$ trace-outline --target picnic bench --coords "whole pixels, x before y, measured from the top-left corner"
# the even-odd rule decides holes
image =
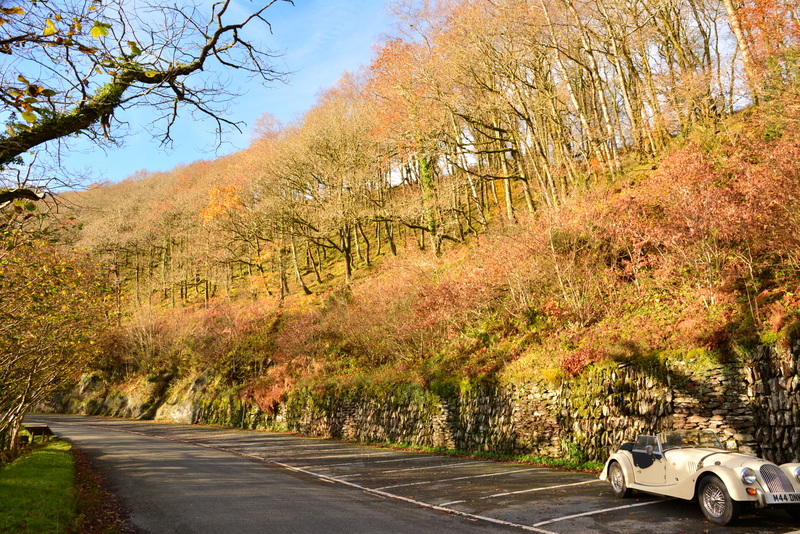
[[[22,427],[28,432],[31,436],[32,441],[35,441],[36,436],[39,436],[42,443],[48,440],[54,434],[47,424],[41,423],[23,423]]]

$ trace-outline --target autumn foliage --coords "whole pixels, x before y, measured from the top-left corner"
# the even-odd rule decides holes
[[[751,0],[742,3],[740,9],[745,27],[760,60],[765,64],[770,61],[785,56],[788,51],[796,51],[800,43],[800,21],[797,3],[791,0]]]
[[[0,299],[3,303],[0,339],[3,348],[0,354],[0,450],[16,448],[19,428],[25,413],[33,406],[77,377],[95,362],[98,352],[95,343],[107,325],[108,298],[103,278],[87,255],[68,252],[41,239],[30,238],[22,239],[16,238],[12,248],[0,252]]]
[[[602,362],[658,357],[700,348],[720,361],[733,361],[758,342],[784,342],[799,316],[800,135],[795,131],[800,112],[790,58],[797,39],[795,24],[775,25],[790,4],[745,4],[741,12],[751,44],[781,42],[777,49],[757,45],[763,60],[781,53],[783,74],[772,74],[772,95],[757,107],[738,60],[714,45],[715,35],[729,35],[716,4],[692,0],[682,9],[646,3],[639,11],[614,2],[490,2],[473,0],[397,4],[405,34],[385,41],[369,68],[346,76],[301,119],[286,127],[266,118],[252,147],[233,155],[64,196],[75,219],[61,228],[75,246],[95,251],[110,273],[117,326],[104,342],[104,372],[123,374],[214,375],[268,412],[296,388],[352,388],[409,383],[429,388],[464,380],[518,381],[568,378]]]

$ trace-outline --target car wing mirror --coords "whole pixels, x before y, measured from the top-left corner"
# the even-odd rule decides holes
[[[653,451],[654,449],[652,445],[648,445],[645,450],[648,455],[651,456],[653,455]]]

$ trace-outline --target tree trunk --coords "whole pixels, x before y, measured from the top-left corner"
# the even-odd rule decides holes
[[[306,295],[312,294],[311,290],[307,286],[301,274],[299,267],[299,263],[297,259],[296,246],[295,247],[294,237],[291,237],[290,240],[292,261],[296,277],[299,284]]]
[[[744,68],[752,94],[754,102],[757,103],[760,92],[760,78],[750,45],[743,30],[737,7],[734,5],[733,0],[723,0],[723,4],[726,10],[730,27],[737,41],[737,47],[741,55]]]

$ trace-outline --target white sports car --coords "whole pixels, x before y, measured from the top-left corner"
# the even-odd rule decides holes
[[[640,435],[636,442],[625,443],[608,460],[600,476],[600,480],[608,480],[617,497],[628,497],[633,490],[689,500],[697,497],[701,508],[708,519],[715,524],[724,525],[736,519],[745,506],[758,508],[771,507],[785,509],[795,521],[800,521],[800,463],[787,463],[779,466],[755,456],[727,450],[711,430],[665,432],[657,435]]]

